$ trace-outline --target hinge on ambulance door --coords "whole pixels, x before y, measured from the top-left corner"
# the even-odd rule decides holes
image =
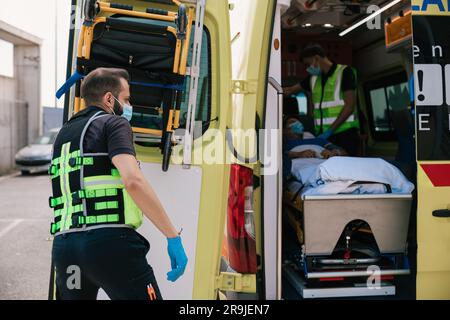
[[[244,274],[223,272],[216,278],[216,288],[223,291],[228,291],[246,293],[256,293],[256,274]]]
[[[232,80],[231,85],[232,93],[235,94],[243,94],[243,95],[256,93],[257,89],[258,82],[256,81],[236,80]]]

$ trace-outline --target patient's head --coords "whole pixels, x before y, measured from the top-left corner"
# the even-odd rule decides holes
[[[302,123],[297,116],[293,115],[286,117],[284,123],[284,133],[287,139],[298,139],[302,140],[303,138],[304,131],[304,127]]]

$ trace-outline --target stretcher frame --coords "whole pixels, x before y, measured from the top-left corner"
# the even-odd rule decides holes
[[[302,245],[301,261],[296,261],[297,267],[287,265],[283,266],[284,275],[293,286],[296,291],[305,299],[365,296],[382,296],[395,295],[395,285],[385,280],[377,291],[357,282],[369,276],[367,270],[359,267],[366,265],[378,265],[371,259],[351,259],[355,261],[346,265],[335,259],[326,259],[332,252],[344,226],[358,216],[357,212],[345,213],[346,209],[353,208],[357,211],[361,209],[361,204],[369,205],[368,214],[376,214],[374,209],[390,209],[383,213],[381,219],[392,218],[386,222],[394,225],[387,232],[388,239],[380,239],[380,237],[386,236],[385,231],[372,231],[380,251],[381,257],[391,257],[395,263],[386,267],[380,268],[379,277],[390,277],[401,276],[410,274],[409,262],[406,256],[407,242],[407,233],[412,199],[412,195],[402,194],[369,194],[359,195],[349,194],[327,195],[315,195],[303,196],[298,192],[286,190],[283,199],[285,210],[295,211],[299,216],[302,232],[300,237],[296,229],[297,235]],[[353,285],[341,286],[325,286],[315,287],[312,281],[323,279],[340,279],[338,278],[352,279]],[[309,263],[311,259],[319,260],[330,265],[329,270],[326,264],[323,270],[309,269]],[[352,218],[345,223],[338,223],[333,219],[333,215],[339,215],[343,212]],[[332,227],[338,225],[337,236],[329,236],[329,229],[321,227],[325,221]],[[292,213],[287,213],[287,220],[293,220]],[[394,220],[392,214],[400,215]],[[398,233],[393,234],[397,227]],[[311,237],[311,232],[317,234]],[[326,238],[323,243],[320,238]],[[384,233],[377,237],[377,233]],[[336,270],[333,270],[332,266],[336,266]],[[390,213],[389,210],[397,210]]]
[[[178,13],[167,11],[167,15],[135,11],[130,5],[129,9],[114,7],[113,3],[98,1],[95,3],[96,9],[95,17],[86,17],[81,29],[80,36],[78,41],[77,58],[89,60],[91,53],[91,48],[95,26],[100,23],[105,23],[107,18],[104,16],[98,16],[99,13],[114,14],[118,14],[126,16],[150,19],[171,22],[175,22],[178,17]],[[175,28],[168,26],[166,31],[174,34],[177,40],[176,42],[175,57],[173,67],[173,73],[186,76],[187,64],[193,19],[194,19],[194,7],[188,8],[188,21],[186,29],[186,35],[184,39],[180,39]],[[166,131],[172,133],[179,128],[180,120],[180,107],[175,97],[174,102],[175,106],[171,108],[167,125]],[[163,134],[162,130],[149,129],[136,127],[132,127],[134,133],[146,134],[161,137]],[[83,100],[79,97],[75,97],[74,104],[74,113],[77,113],[86,107]],[[174,0],[173,3],[180,7],[182,4],[178,1]]]

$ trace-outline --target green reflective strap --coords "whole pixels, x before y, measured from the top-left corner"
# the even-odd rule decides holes
[[[118,189],[105,189],[106,195],[107,196],[117,196],[118,194]]]
[[[61,157],[57,158],[56,158],[52,160],[51,164],[55,166],[58,166],[61,162]]]
[[[52,159],[52,164],[49,169],[49,173],[52,177],[52,179],[56,178],[60,175],[61,167],[65,167],[65,172],[68,173],[82,169],[81,166],[94,165],[94,157],[80,157],[80,150],[78,150],[73,152],[68,155],[67,160],[62,156],[53,160]],[[75,166],[71,167],[69,163],[70,159],[75,159]]]
[[[59,205],[63,203],[64,201],[64,197],[60,197],[58,198],[50,198],[50,207],[53,208],[54,208]]]
[[[57,209],[59,210],[55,210],[54,213],[55,218],[61,216],[63,212],[65,209]]]
[[[86,185],[92,185],[90,186],[96,185],[94,186],[105,184],[122,184],[121,177],[120,175],[116,176],[112,175],[98,175],[100,176],[95,176],[85,177],[84,180]]]
[[[70,228],[69,222],[70,218],[70,207],[67,207],[72,205],[72,199],[69,180],[68,168],[66,167],[70,154],[70,150],[71,142],[68,142],[62,145],[59,163],[60,167],[60,173],[58,177],[61,190],[62,194],[64,197],[64,202],[66,203],[66,210],[62,211],[62,214],[60,224],[60,231],[64,231]]]
[[[62,161],[64,157],[62,154],[60,157],[53,159],[51,163],[56,166],[60,164],[65,161]],[[79,157],[81,153],[80,150],[76,150],[69,154],[68,153],[68,158],[74,158]]]
[[[118,214],[114,214],[112,215],[106,215],[94,216],[90,216],[86,217],[86,224],[99,224],[104,223],[119,222],[119,216]]]
[[[85,216],[79,216],[78,219],[78,223],[81,225],[85,224],[86,218]]]
[[[85,190],[80,190],[76,192],[72,195],[76,195],[79,199],[84,199],[86,198],[86,194]]]
[[[117,201],[110,201],[108,202],[101,202],[95,203],[95,210],[99,210],[114,209],[118,209],[119,206]]]
[[[100,189],[98,190],[93,190],[87,191],[87,195],[89,195],[89,198],[94,198],[105,197],[106,195],[106,191],[104,189]]]
[[[74,211],[71,213],[78,213],[83,212],[83,206],[84,205],[81,204],[73,206],[71,210]],[[54,211],[54,217],[56,218],[60,216],[64,213],[67,213],[67,208],[61,208],[63,209],[58,209]]]
[[[59,231],[60,229],[61,222],[56,222],[58,223],[52,223],[51,226],[51,233],[52,235]]]
[[[59,166],[57,165],[53,165],[53,164],[49,167],[48,174],[52,176],[56,176],[59,175]]]
[[[92,157],[77,157],[75,158],[76,164],[76,166],[87,165],[93,165],[94,163],[94,158]]]
[[[89,199],[96,198],[96,191],[98,190],[86,190],[86,199]]]
[[[113,188],[111,189],[105,189],[89,190],[85,190],[86,198],[89,199],[106,197],[113,196],[117,196],[118,194],[118,190]]]
[[[83,160],[83,165],[93,165],[94,163],[94,158],[92,157],[84,157]]]
[[[107,209],[107,202],[98,202],[100,203],[95,203],[95,210],[103,210]]]
[[[81,204],[73,206],[73,213],[83,212],[83,204]]]

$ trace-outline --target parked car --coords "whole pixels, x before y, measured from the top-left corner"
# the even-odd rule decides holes
[[[32,172],[44,172],[48,171],[49,166],[51,162],[52,154],[52,147],[55,140],[60,129],[53,129],[39,137],[31,144],[23,148],[17,153],[15,157],[15,161],[17,169],[21,171],[22,175],[26,175]]]

